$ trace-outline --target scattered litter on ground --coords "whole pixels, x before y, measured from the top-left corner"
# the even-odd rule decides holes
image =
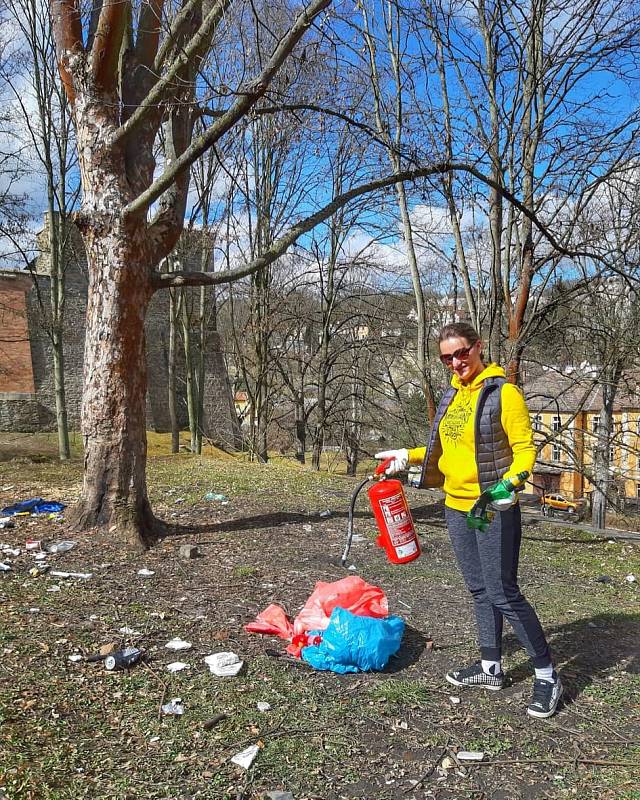
[[[249,769],[258,754],[260,747],[257,745],[252,745],[230,758],[231,762],[245,769]]]
[[[8,556],[16,557],[20,555],[21,552],[19,548],[13,548],[9,545],[2,543],[4,544],[0,544],[0,551],[4,553]]]
[[[4,491],[3,492],[9,491],[15,488],[15,486],[13,485],[8,485],[0,488],[0,491]]]
[[[223,712],[222,712],[215,715],[203,723],[203,728],[206,730],[210,730],[214,728],[218,724],[227,718],[227,715]]]
[[[208,656],[204,658],[205,663],[209,666],[211,672],[218,677],[228,677],[237,675],[240,671],[244,663],[237,654],[230,652],[220,652]]]
[[[83,656],[79,654],[73,654],[68,657],[68,661],[75,662],[79,662],[83,660]]]
[[[87,580],[93,577],[93,573],[87,573],[71,572],[55,570],[52,570],[49,574],[54,577],[65,578],[75,578],[80,579]]]
[[[52,543],[45,545],[44,549],[47,553],[54,554],[62,553],[67,552],[73,549],[78,543],[74,541],[64,540],[61,541]]]
[[[105,668],[110,671],[118,669],[126,669],[134,665],[142,657],[142,650],[134,647],[128,647],[114,652],[105,658]]]
[[[486,754],[482,751],[460,751],[455,755],[459,761],[483,761]]]
[[[12,520],[8,519],[0,519],[0,529],[10,529],[15,527],[15,524]]]
[[[228,502],[229,498],[225,495],[220,493],[208,492],[204,495],[204,499],[208,501],[224,502]]]
[[[440,769],[446,771],[453,770],[456,766],[455,761],[450,756],[446,756],[440,763]]]
[[[195,559],[199,555],[197,546],[193,545],[185,545],[180,545],[179,554],[180,558],[184,560],[188,560]]]
[[[37,552],[34,557],[36,561],[41,561],[45,560],[48,556],[48,554],[44,552]]]
[[[313,528],[313,526],[309,524],[305,524],[302,526],[304,531],[308,532],[312,532]]]
[[[631,574],[630,574],[626,576],[625,579],[628,583],[632,583],[636,582],[636,578],[635,575]]]
[[[27,539],[25,543],[25,549],[28,551],[39,551],[41,548],[41,541],[34,539]]]
[[[190,668],[190,665],[184,662],[174,662],[167,665],[167,670],[172,673],[174,673]]]
[[[12,567],[8,564],[1,562],[0,563],[0,572],[6,572],[10,571]]]
[[[28,574],[32,577],[37,577],[41,576],[45,574],[50,570],[50,565],[42,563],[30,569]]]
[[[348,568],[348,571],[352,571],[353,572],[357,571],[357,568],[355,564],[351,564]]]
[[[124,626],[119,629],[119,633],[130,636],[140,636],[141,634],[140,632],[134,629],[129,626]]]
[[[450,699],[451,704],[455,705],[460,704],[461,700],[461,698],[457,696],[449,696],[449,701]]]
[[[181,698],[173,698],[170,702],[161,706],[162,714],[167,715],[180,716],[184,714],[184,707]]]
[[[185,650],[191,649],[193,643],[186,641],[179,638],[174,638],[165,644],[165,648],[176,651]]]
[[[324,518],[326,518],[331,517],[332,513],[330,510],[325,510],[319,513],[319,517]]]
[[[11,516],[29,514],[47,514],[60,512],[65,508],[64,504],[53,501],[47,501],[42,498],[32,498],[32,499],[19,502],[0,510],[0,516]]]
[[[49,587],[48,587],[46,591],[51,593],[60,592],[62,588],[58,585],[53,585]]]
[[[295,800],[294,795],[287,791],[271,791],[266,793],[265,797],[269,800]]]
[[[258,701],[257,704],[257,709],[262,713],[270,711],[272,707],[271,706],[268,702],[264,701]]]
[[[156,573],[154,571],[144,568],[137,571],[138,576],[148,577],[152,576]]]

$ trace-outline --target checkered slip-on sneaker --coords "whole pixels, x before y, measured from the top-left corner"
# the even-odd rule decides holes
[[[553,677],[553,682],[539,679],[534,679],[532,699],[527,709],[528,715],[537,718],[547,718],[553,715],[556,711],[559,702],[563,693],[563,687],[559,677],[554,670]]]
[[[480,686],[495,691],[502,689],[504,682],[504,673],[499,673],[494,675],[484,672],[479,661],[467,667],[463,667],[446,673],[446,680],[450,683],[456,686]]]

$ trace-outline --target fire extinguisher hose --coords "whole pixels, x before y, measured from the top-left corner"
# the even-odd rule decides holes
[[[355,504],[358,496],[360,492],[367,483],[372,480],[374,476],[367,476],[357,487],[353,493],[351,499],[349,509],[347,533],[347,539],[341,561],[343,567],[346,566],[346,562],[350,551],[354,532],[353,528]]]

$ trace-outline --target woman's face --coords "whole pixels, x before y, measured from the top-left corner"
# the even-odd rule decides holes
[[[471,345],[463,337],[451,337],[440,342],[440,356],[442,363],[458,376],[462,383],[469,383],[485,368],[481,358],[481,352],[482,344],[480,340]]]

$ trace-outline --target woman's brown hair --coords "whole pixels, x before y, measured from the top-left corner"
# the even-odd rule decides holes
[[[479,334],[470,324],[463,322],[456,322],[444,326],[439,333],[438,343],[450,338],[464,338],[470,346],[474,345],[480,338]]]

